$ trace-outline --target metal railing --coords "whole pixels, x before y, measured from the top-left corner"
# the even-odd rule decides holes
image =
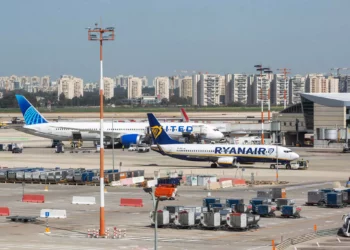
[[[291,238],[289,238],[282,242],[276,246],[276,250],[284,250],[293,245],[299,244],[305,242],[318,238],[322,237],[327,236],[337,235],[339,228],[340,227],[336,228],[322,230],[318,230],[317,232],[306,234],[304,235]]]

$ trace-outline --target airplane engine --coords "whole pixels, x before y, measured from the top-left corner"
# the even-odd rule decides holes
[[[223,166],[236,166],[237,164],[237,158],[235,157],[220,157],[218,160],[218,165]]]
[[[125,147],[131,146],[129,145],[131,144],[139,144],[141,137],[141,135],[137,134],[129,134],[121,136],[120,141]]]

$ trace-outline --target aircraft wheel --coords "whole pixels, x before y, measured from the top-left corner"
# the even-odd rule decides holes
[[[275,169],[276,168],[275,164],[271,164],[270,167],[270,169]]]
[[[212,163],[211,166],[211,168],[217,168],[218,167],[216,163]]]
[[[291,169],[291,165],[290,164],[286,164],[286,169]]]

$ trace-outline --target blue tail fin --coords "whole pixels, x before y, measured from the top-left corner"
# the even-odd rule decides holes
[[[48,122],[37,110],[24,96],[20,95],[16,95],[16,98],[19,106],[23,115],[24,119],[26,125],[30,125],[39,124],[48,123]]]
[[[181,144],[181,143],[175,140],[174,140],[170,137],[169,136],[163,128],[157,119],[152,113],[149,113],[147,114],[152,136],[154,143],[159,144]]]

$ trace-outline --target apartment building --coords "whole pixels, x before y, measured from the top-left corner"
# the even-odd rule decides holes
[[[84,88],[83,83],[83,79],[68,75],[62,75],[58,81],[58,96],[59,96],[63,93],[67,99],[71,99],[75,97],[78,97],[83,96],[83,90]]]
[[[289,101],[289,105],[296,104],[301,102],[300,94],[305,92],[305,87],[306,79],[304,76],[298,75],[294,75],[296,76],[291,77],[289,81]]]
[[[114,90],[115,84],[113,79],[108,77],[104,77],[103,79],[104,87],[104,96],[106,99],[110,99],[114,97]]]
[[[130,77],[127,82],[128,86],[127,84],[128,95],[128,99],[133,99],[142,97],[142,94],[143,82],[142,78],[136,77]]]
[[[169,77],[156,77],[154,80],[155,91],[155,95],[161,100],[164,98],[168,99],[169,101],[169,92],[170,84]]]

